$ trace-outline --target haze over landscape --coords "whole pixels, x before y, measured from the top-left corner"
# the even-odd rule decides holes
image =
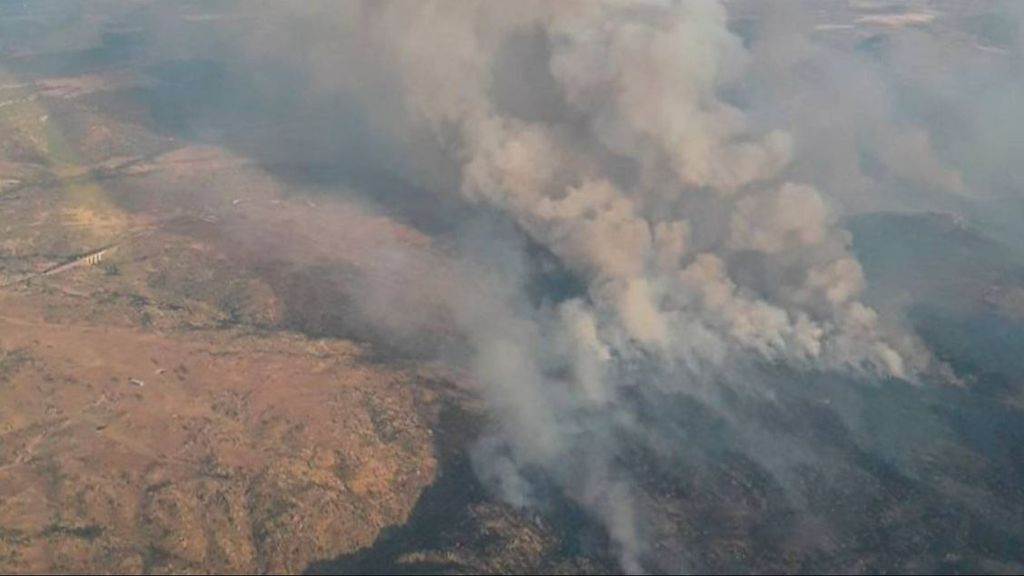
[[[241,1],[0,1],[0,573],[1024,573],[1024,146],[1024,6],[1016,2],[935,0],[536,2]]]

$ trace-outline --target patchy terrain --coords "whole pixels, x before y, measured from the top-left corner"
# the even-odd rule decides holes
[[[281,261],[303,266],[285,249],[301,248],[280,238],[300,234],[297,222],[311,208],[304,202],[283,200],[260,188],[266,182],[224,184],[225,172],[243,179],[244,163],[154,140],[152,146],[169,150],[150,159],[96,156],[97,147],[117,148],[121,134],[102,118],[90,117],[82,138],[50,134],[40,124],[80,118],[76,104],[42,115],[37,102],[78,97],[83,91],[48,93],[71,82],[52,81],[34,98],[8,107],[26,126],[4,132],[12,185],[3,195],[4,283],[0,299],[0,564],[6,572],[296,572],[313,561],[371,544],[383,527],[402,522],[437,471],[432,433],[442,397],[450,396],[447,381],[417,368],[391,368],[369,360],[363,345],[335,338],[313,338],[283,329],[296,316],[315,323],[294,309],[302,307],[253,270]],[[328,208],[328,217],[347,216],[364,228],[344,236],[313,237],[324,229],[302,227],[319,248],[323,267],[365,265],[353,240],[374,243],[374,233],[408,243],[399,228],[340,205]],[[102,261],[66,268],[60,265],[108,245]],[[227,196],[243,189],[247,195],[244,206]],[[271,246],[251,244],[258,237]]]
[[[357,346],[344,342],[247,333],[236,330],[163,334],[143,329],[59,322],[33,311],[29,301],[5,296],[4,310],[19,309],[19,315],[0,318],[4,399],[2,417],[3,561],[7,571],[232,572],[296,571],[315,558],[371,543],[382,527],[402,521],[436,469],[430,431],[432,395],[415,374],[366,365]]]

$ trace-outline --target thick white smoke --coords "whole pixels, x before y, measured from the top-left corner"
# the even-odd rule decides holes
[[[529,502],[529,485],[518,472],[539,468],[604,521],[628,569],[639,571],[644,550],[628,480],[614,465],[608,422],[627,423],[633,418],[621,395],[634,383],[619,377],[623,364],[647,362],[677,374],[673,385],[685,389],[688,375],[713,373],[734,359],[752,357],[807,367],[861,371],[906,378],[924,366],[928,358],[902,338],[887,337],[874,311],[858,300],[864,283],[861,267],[850,252],[848,234],[831,218],[828,204],[814,187],[784,178],[795,144],[786,131],[755,132],[742,111],[720,95],[742,73],[749,55],[726,25],[727,14],[721,3],[697,1],[625,3],[403,3],[368,6],[363,14],[369,44],[380,43],[412,121],[428,127],[444,145],[454,149],[461,171],[461,194],[501,211],[587,283],[586,294],[542,310],[517,309],[516,276],[497,281],[472,299],[460,294],[459,316],[477,349],[476,371],[502,421],[504,439],[482,451],[482,474],[497,483],[512,502]],[[540,120],[508,111],[493,86],[538,66],[562,97],[560,114]],[[547,42],[543,56],[516,65],[500,64],[506,45],[525,35]]]
[[[462,192],[469,198],[499,207],[589,283],[588,303],[572,302],[576,315],[595,325],[594,345],[644,349],[670,359],[719,362],[733,352],[753,351],[769,359],[795,360],[829,367],[856,366],[902,377],[917,359],[885,342],[872,312],[857,301],[862,282],[859,264],[848,254],[846,234],[831,221],[826,203],[813,187],[780,179],[792,150],[792,138],[784,132],[751,133],[742,112],[718,97],[723,84],[742,74],[746,55],[739,40],[726,27],[726,10],[716,2],[683,3],[518,5],[514,8],[464,4],[391,5],[373,13],[380,37],[392,39],[408,110],[456,146],[462,166]],[[501,111],[492,94],[498,49],[514,35],[540,26],[551,45],[546,66],[565,98],[570,117],[563,123],[529,121]],[[729,272],[735,255],[748,252],[778,271],[779,284],[768,287],[738,284]],[[726,222],[699,246],[689,245],[693,221],[711,213],[727,213]],[[606,168],[610,157],[629,162],[629,176]],[[690,210],[698,198],[711,208]],[[689,335],[699,330],[699,346]]]

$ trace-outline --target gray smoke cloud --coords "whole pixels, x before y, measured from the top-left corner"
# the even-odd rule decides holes
[[[454,147],[461,167],[461,191],[469,199],[499,208],[588,282],[587,300],[566,303],[567,330],[595,333],[589,344],[593,358],[646,351],[696,368],[701,362],[719,363],[735,352],[754,352],[764,357],[839,367],[858,367],[903,377],[921,366],[922,359],[888,342],[873,313],[857,300],[864,281],[858,263],[848,254],[846,233],[834,223],[822,195],[810,185],[785,181],[782,172],[789,162],[794,140],[786,131],[754,132],[742,112],[717,97],[725,82],[742,75],[747,55],[739,39],[728,30],[724,6],[709,2],[676,4],[532,6],[524,3],[513,10],[483,5],[376,6],[368,21],[375,37],[390,39],[404,100],[414,122],[423,122]],[[538,28],[551,45],[545,61],[522,64],[545,67],[565,100],[566,118],[538,123],[501,110],[491,92],[494,75],[519,71],[496,69],[497,53],[513,35]],[[744,253],[777,270],[778,285],[738,284],[729,267]],[[692,239],[694,222],[712,214],[723,222],[704,227],[697,243]],[[624,166],[620,171],[607,169],[613,161]]]
[[[990,2],[971,7],[939,2],[882,3],[866,16],[848,15],[842,2],[834,4],[832,17],[817,17],[799,2],[739,2],[751,24],[748,43],[751,60],[743,97],[759,120],[789,126],[799,144],[791,171],[793,176],[817,183],[830,182],[828,195],[848,211],[901,210],[962,211],[964,200],[1020,196],[1021,178],[1010,157],[1016,154],[1015,138],[1007,136],[1021,133],[1021,116],[1006,109],[1006,99],[1020,92],[1021,41],[1019,36],[1022,11],[1016,2]],[[923,25],[912,20],[924,17]]]
[[[479,471],[511,502],[526,505],[532,500],[525,470],[540,470],[604,523],[627,571],[640,571],[646,553],[641,514],[629,472],[616,464],[615,430],[645,426],[625,396],[641,385],[687,392],[693,379],[715,373],[741,357],[811,368],[849,370],[896,378],[912,377],[927,366],[928,356],[907,337],[882,326],[875,312],[859,300],[865,278],[850,250],[848,234],[838,225],[824,196],[814,186],[786,178],[795,148],[793,135],[783,130],[757,131],[742,111],[719,95],[744,74],[751,56],[727,26],[727,11],[718,2],[496,5],[459,3],[374,4],[357,14],[366,45],[377,46],[397,86],[410,122],[427,130],[452,151],[459,169],[459,191],[470,201],[496,208],[586,282],[586,294],[537,309],[523,305],[520,274],[494,276],[452,305],[476,352],[473,368],[501,423],[501,435],[483,444],[478,454]],[[517,112],[494,93],[495,84],[532,75],[562,97],[558,108],[541,121]],[[517,62],[503,50],[521,38],[542,38],[546,49]],[[622,374],[633,363],[672,377],[638,382]],[[885,157],[917,152],[913,136]],[[906,172],[930,169],[906,161]]]

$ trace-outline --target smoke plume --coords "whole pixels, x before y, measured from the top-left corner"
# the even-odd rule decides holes
[[[758,393],[759,379],[777,369],[799,374],[839,373],[844,379],[916,380],[935,366],[929,354],[906,329],[884,322],[863,297],[866,280],[838,211],[912,205],[948,206],[994,180],[991,170],[972,164],[953,165],[956,126],[927,125],[905,109],[917,91],[951,95],[933,106],[955,118],[987,114],[964,104],[951,74],[939,72],[914,79],[927,38],[912,34],[885,48],[885,70],[871,57],[817,41],[803,4],[739,4],[756,24],[740,37],[725,4],[716,1],[568,2],[440,2],[246,3],[238,9],[259,16],[241,35],[209,49],[233,51],[267,69],[303,70],[311,100],[327,101],[338,116],[361,119],[370,129],[341,125],[373,140],[369,162],[415,183],[422,203],[466,208],[445,216],[455,239],[445,273],[420,286],[444,306],[470,347],[469,362],[498,425],[474,454],[478,474],[500,497],[517,506],[541,505],[548,485],[577,502],[604,525],[626,571],[650,568],[661,519],[629,458],[638,442],[657,455],[680,452],[669,440],[675,425],[654,409],[665,397],[694,397],[721,409],[724,418],[739,418],[714,391],[720,381]],[[572,281],[536,296],[536,247],[554,259]],[[751,434],[745,440],[769,470],[802,458]],[[387,325],[401,326],[378,291],[372,307]]]
[[[905,338],[880,324],[877,314],[860,300],[864,275],[824,196],[811,185],[786,178],[795,148],[793,135],[781,129],[755,130],[744,112],[720,96],[745,73],[750,57],[741,40],[728,29],[726,9],[718,2],[572,3],[438,3],[370,4],[358,10],[360,45],[375,47],[399,92],[407,119],[449,149],[459,169],[459,191],[467,200],[498,210],[584,282],[586,292],[562,301],[526,305],[517,273],[496,274],[453,306],[476,351],[475,372],[501,422],[501,434],[482,445],[478,460],[482,476],[495,484],[507,500],[526,505],[531,499],[526,472],[539,470],[604,522],[626,568],[640,571],[646,550],[629,472],[616,464],[617,429],[644,426],[628,397],[647,386],[686,392],[693,379],[706,378],[742,359],[909,379],[925,367],[928,357]],[[538,77],[559,99],[554,109],[539,111],[494,88]],[[520,55],[508,53],[520,41],[543,41],[543,49]],[[645,381],[628,374],[638,369],[651,374]]]

